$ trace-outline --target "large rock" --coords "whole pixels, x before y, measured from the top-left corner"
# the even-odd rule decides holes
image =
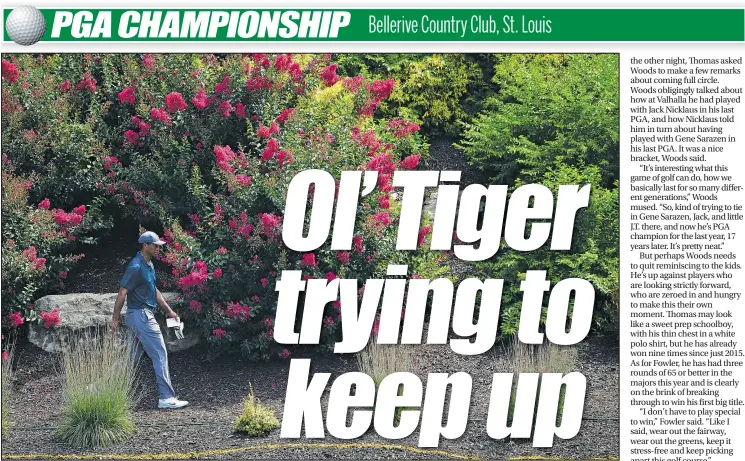
[[[88,337],[97,330],[107,328],[112,317],[114,304],[117,297],[116,293],[99,294],[87,293],[76,293],[61,295],[48,295],[37,300],[35,304],[37,312],[50,311],[58,309],[60,317],[60,324],[47,329],[42,323],[33,322],[29,327],[29,341],[47,352],[61,352],[65,343],[71,338],[78,340]],[[156,316],[160,324],[166,346],[169,351],[177,351],[187,349],[198,343],[198,336],[189,332],[187,324],[185,330],[185,339],[179,341],[170,329],[166,328],[163,316]],[[175,299],[176,293],[163,293],[164,298],[170,303]],[[126,313],[126,302],[121,312]],[[120,326],[127,327],[121,321]]]

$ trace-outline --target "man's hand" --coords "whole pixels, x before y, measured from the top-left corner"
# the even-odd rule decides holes
[[[119,322],[120,321],[116,318],[114,318],[110,321],[109,325],[110,329],[112,332],[116,332],[118,328]]]
[[[178,318],[178,314],[176,312],[169,308],[166,314],[168,318]]]

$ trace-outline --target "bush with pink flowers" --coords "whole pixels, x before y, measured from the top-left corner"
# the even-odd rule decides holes
[[[390,83],[360,81],[358,85],[345,84],[349,79],[334,79],[321,57],[312,58],[293,75],[281,69],[297,68],[294,58],[284,55],[273,58],[257,55],[242,60],[239,70],[260,69],[242,77],[232,75],[217,82],[216,86],[230,83],[231,106],[242,104],[254,117],[243,122],[242,137],[232,142],[228,136],[218,139],[214,130],[203,136],[209,136],[210,166],[191,166],[188,218],[168,227],[165,236],[170,245],[162,258],[172,266],[174,278],[187,306],[216,351],[239,348],[253,358],[288,357],[291,352],[273,342],[272,320],[276,303],[275,282],[282,270],[299,269],[308,277],[332,279],[338,277],[365,279],[380,271],[393,253],[394,243],[389,224],[397,218],[397,213],[382,207],[381,203],[390,201],[392,172],[397,168],[415,168],[425,147],[414,126],[403,120],[376,120],[367,113],[387,95]],[[331,251],[328,244],[313,253],[299,253],[288,250],[281,242],[282,216],[286,191],[292,177],[299,172],[311,168],[325,169],[338,179],[342,170],[378,170],[380,180],[376,191],[362,200],[358,210],[357,236],[350,251]],[[338,335],[340,316],[339,303],[331,303],[324,315],[322,333],[325,346],[331,346]],[[261,106],[253,103],[255,97],[271,103]],[[224,98],[226,93],[215,90],[213,97]],[[204,110],[196,106],[187,110],[198,113]],[[253,88],[260,82],[266,88]]]
[[[28,192],[32,203],[37,203],[47,197],[58,207],[67,209],[83,203],[90,204],[92,199],[100,193],[97,185],[104,178],[103,159],[108,151],[109,135],[114,131],[106,124],[106,111],[111,103],[104,98],[99,84],[96,58],[90,55],[35,55],[18,54],[2,59],[17,68],[18,77],[14,80],[4,79],[2,89],[2,134],[3,152],[13,163],[17,175],[25,177],[34,176],[34,187]]]
[[[275,282],[282,269],[302,269],[306,277],[366,279],[382,272],[393,253],[396,209],[391,182],[395,168],[414,169],[427,149],[416,124],[402,118],[380,119],[375,113],[396,87],[395,79],[369,80],[361,76],[344,76],[329,55],[226,55],[90,55],[10,56],[3,68],[3,144],[22,176],[41,171],[30,193],[31,204],[43,202],[47,208],[35,208],[34,213],[51,215],[50,206],[69,209],[83,202],[165,234],[169,243],[162,260],[170,265],[187,315],[216,351],[240,349],[250,357],[286,357],[292,352],[273,343],[271,322],[276,302]],[[289,251],[280,241],[287,184],[297,172],[313,168],[327,170],[337,179],[344,170],[378,170],[378,188],[360,202],[354,244],[348,251],[331,251],[326,245],[309,255]],[[339,305],[329,305],[323,323],[324,344],[331,345],[339,332]],[[56,211],[51,221],[65,229],[78,219]],[[65,183],[57,196],[52,185]]]
[[[68,270],[85,255],[70,253],[69,248],[80,234],[86,230],[91,220],[84,204],[68,212],[54,207],[52,201],[45,199],[35,206],[29,205],[28,200],[29,189],[33,188],[33,181],[15,175],[11,163],[3,156],[2,189],[2,300],[5,316],[2,321],[3,326],[17,328],[27,321],[40,321],[48,328],[58,324],[60,320],[58,311],[38,314],[34,309],[33,300],[64,283]]]

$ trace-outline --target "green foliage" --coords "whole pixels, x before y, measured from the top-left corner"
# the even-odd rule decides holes
[[[444,277],[456,282],[458,277],[451,275],[451,267],[445,263],[449,258],[448,252],[440,251],[431,251],[430,248],[432,224],[432,217],[429,212],[424,212],[421,219],[420,236],[420,240],[417,251],[396,251],[391,254],[389,259],[380,262],[380,268],[381,272],[386,270],[388,264],[408,265],[409,278],[417,278],[433,280]],[[401,202],[396,200],[390,200],[391,206],[390,210],[394,213],[400,213]],[[395,241],[391,243],[395,248]]]
[[[519,179],[527,183],[541,181],[549,168],[561,163],[575,166],[592,165],[602,169],[602,187],[611,188],[618,177],[619,132],[618,79],[618,55],[532,55],[516,54],[500,56],[496,60],[494,82],[499,85],[499,92],[485,103],[486,108],[464,131],[464,140],[457,146],[465,151],[472,164],[481,169],[492,179],[501,184],[510,184]]]
[[[577,213],[571,249],[567,251],[551,251],[547,245],[529,253],[515,251],[503,245],[495,258],[476,265],[481,276],[506,279],[502,306],[503,318],[501,329],[503,334],[515,333],[519,321],[522,296],[519,286],[527,270],[545,269],[552,285],[566,278],[577,277],[590,281],[596,289],[595,321],[602,331],[617,333],[619,289],[619,266],[618,138],[618,57],[614,55],[508,55],[497,58],[494,80],[501,88],[466,131],[458,147],[464,150],[471,164],[483,170],[495,184],[509,184],[514,187],[531,183],[544,184],[556,195],[560,185],[591,185],[590,204]]]
[[[443,263],[449,259],[445,254],[440,252],[428,251],[428,248],[424,247],[419,251],[412,252],[407,261],[410,273],[414,274],[421,278],[432,280],[444,277],[449,279],[455,283],[457,277],[450,275],[452,267]]]
[[[134,432],[134,420],[131,412],[134,402],[133,390],[136,368],[130,357],[131,343],[114,335],[103,333],[102,337],[78,338],[70,343],[63,352],[62,358],[64,407],[62,412],[63,418],[57,432],[61,440],[75,448],[102,448],[121,442]]]
[[[234,430],[238,432],[243,432],[250,436],[262,436],[281,425],[275,415],[273,410],[264,406],[254,394],[252,386],[250,386],[250,392],[247,398],[243,402],[243,412],[237,419],[234,424]]]
[[[591,282],[595,289],[595,321],[602,331],[617,332],[619,285],[619,236],[618,232],[619,212],[618,188],[606,189],[597,185],[601,181],[598,167],[585,167],[582,173],[569,165],[558,165],[556,171],[551,170],[541,183],[546,186],[556,195],[561,184],[591,184],[589,207],[579,210],[576,216],[571,251],[551,250],[548,244],[536,250],[526,253],[513,250],[503,245],[498,254],[491,260],[476,265],[484,276],[506,279],[502,303],[502,317],[501,330],[504,335],[516,333],[519,322],[523,293],[518,290],[527,270],[544,269],[552,287],[566,278],[582,278]],[[548,305],[548,294],[546,294],[543,306]],[[546,312],[544,306],[543,321]]]

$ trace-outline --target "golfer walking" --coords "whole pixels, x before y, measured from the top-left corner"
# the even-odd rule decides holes
[[[156,277],[152,259],[159,252],[160,246],[165,243],[153,232],[145,232],[137,239],[142,248],[130,262],[121,281],[110,326],[113,331],[117,330],[122,307],[126,299],[127,311],[124,315],[124,322],[132,336],[135,362],[140,359],[144,350],[152,360],[160,396],[158,404],[158,408],[175,409],[188,405],[187,401],[178,400],[170,379],[166,348],[159,325],[153,312],[159,305],[170,319],[179,317],[170,307],[156,287]]]

